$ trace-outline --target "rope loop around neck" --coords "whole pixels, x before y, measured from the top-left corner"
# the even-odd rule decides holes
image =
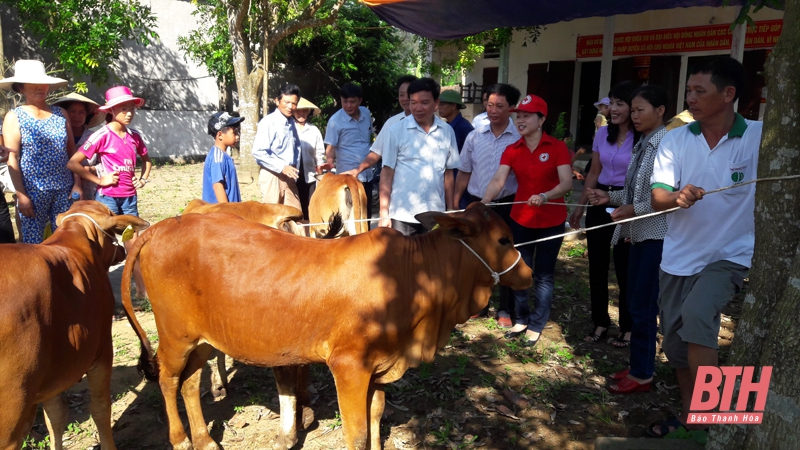
[[[500,280],[500,276],[504,275],[514,268],[519,262],[521,258],[521,253],[517,250],[518,255],[515,261],[511,266],[504,270],[500,272],[496,272],[485,262],[483,258],[461,239],[457,240],[462,243],[472,254],[476,256],[481,263],[489,270],[493,279],[495,286],[499,284]]]
[[[66,219],[73,217],[83,217],[89,219],[96,227],[100,232],[108,237],[112,239],[112,244],[116,246],[120,246],[116,236],[112,235],[107,232],[96,222],[94,218],[84,213],[72,213],[63,217],[61,221],[62,225]]]

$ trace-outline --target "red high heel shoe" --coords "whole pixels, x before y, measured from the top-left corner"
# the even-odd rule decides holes
[[[636,392],[650,392],[651,382],[641,384],[635,381],[628,378],[625,378],[608,387],[608,389],[611,393],[620,394],[628,394]]]

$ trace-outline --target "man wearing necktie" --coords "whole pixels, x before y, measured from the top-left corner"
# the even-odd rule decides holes
[[[300,151],[299,142],[292,113],[296,108],[300,98],[300,90],[296,85],[289,84],[282,86],[276,99],[277,108],[260,121],[253,146],[253,156],[260,167],[259,182],[263,203],[284,204],[301,209],[296,181],[299,177]]]

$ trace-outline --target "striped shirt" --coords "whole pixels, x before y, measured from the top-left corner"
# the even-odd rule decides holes
[[[461,171],[472,173],[467,188],[468,193],[476,197],[482,198],[492,178],[499,167],[502,154],[508,146],[519,140],[520,136],[516,128],[510,124],[497,138],[493,134],[489,125],[476,129],[468,135],[460,155],[461,161]],[[514,172],[510,173],[504,186],[496,198],[502,198],[514,194],[517,189],[517,181]]]
[[[473,119],[471,123],[474,129],[479,129],[484,126],[488,126],[490,123],[487,112],[482,112],[484,113],[479,114]],[[514,126],[513,120],[510,116],[509,118],[509,125]]]

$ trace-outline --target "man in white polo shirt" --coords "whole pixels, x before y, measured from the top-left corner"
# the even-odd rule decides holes
[[[417,77],[412,75],[404,75],[397,79],[396,85],[398,92],[398,101],[403,110],[399,113],[387,119],[377,136],[370,149],[369,153],[357,168],[343,172],[357,177],[361,173],[374,165],[380,160],[387,137],[392,126],[399,122],[411,114],[407,89],[411,82],[417,80]]]
[[[435,114],[439,101],[440,88],[438,83],[430,78],[421,78],[411,83],[408,88],[411,116],[392,127],[382,153],[383,165],[380,184],[380,226],[395,228],[407,236],[424,233],[426,229],[413,217],[418,213],[429,211],[443,211],[453,208],[454,170],[461,166],[454,130]]]
[[[721,311],[741,287],[750,266],[754,248],[754,204],[755,184],[731,189],[704,198],[704,192],[756,178],[762,123],[746,120],[734,111],[734,105],[745,85],[745,72],[742,64],[731,57],[704,60],[692,69],[686,87],[686,100],[696,122],[669,132],[661,141],[652,176],[652,206],[658,211],[678,206],[683,208],[667,216],[668,231],[665,237],[659,282],[662,332],[664,336],[662,346],[672,366],[676,369],[682,400],[683,411],[679,418],[653,424],[646,432],[654,436],[662,436],[680,426],[686,427],[698,366],[718,366],[718,338]],[[706,426],[689,424],[687,428],[702,428]]]

